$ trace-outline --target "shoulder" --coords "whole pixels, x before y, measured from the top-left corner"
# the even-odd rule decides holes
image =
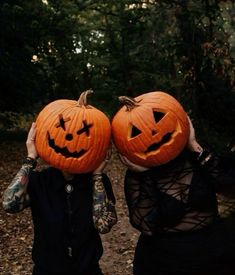
[[[41,186],[49,183],[51,184],[54,182],[59,181],[60,178],[62,178],[62,174],[59,170],[52,167],[45,167],[45,168],[38,170],[32,170],[29,176],[29,182],[28,189],[29,191],[36,188],[36,186]]]
[[[55,175],[61,174],[60,170],[59,170],[55,168],[50,166],[45,166],[47,167],[42,167],[42,168],[31,171],[30,176],[32,178],[47,177]]]

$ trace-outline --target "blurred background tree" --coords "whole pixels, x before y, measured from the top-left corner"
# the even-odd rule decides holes
[[[77,99],[82,91],[92,87],[94,94],[89,98],[91,103],[104,111],[111,117],[119,106],[117,98],[120,95],[136,96],[142,93],[157,90],[167,91],[179,100],[193,119],[199,138],[219,147],[229,142],[235,135],[234,125],[235,121],[235,38],[234,30],[235,22],[235,1],[203,0],[195,1],[171,0],[104,0],[100,1],[88,0],[36,0],[32,1],[2,0],[0,6],[0,79],[1,83],[0,106],[0,127],[6,129],[23,127],[22,122],[35,115],[47,103],[58,98],[66,98]]]

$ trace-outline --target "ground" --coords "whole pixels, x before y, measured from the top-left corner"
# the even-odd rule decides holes
[[[0,246],[0,275],[30,275],[32,268],[31,254],[32,242],[32,230],[31,215],[29,209],[25,209],[23,212],[16,214],[8,214],[4,212],[1,206],[2,202],[2,193],[14,176],[20,167],[22,158],[26,155],[26,151],[24,142],[9,142],[0,142],[0,153],[1,157],[0,162]],[[125,171],[125,167],[120,162],[114,149],[112,158],[106,170],[113,184],[114,191],[117,201],[116,206],[118,218],[118,222],[113,228],[111,232],[107,234],[101,235],[103,241],[104,253],[101,262],[102,269],[105,275],[127,275],[132,274],[132,264],[134,249],[139,233],[129,225],[127,210],[124,198],[123,189],[123,180]]]
[[[2,193],[14,176],[20,167],[22,158],[26,155],[26,150],[24,142],[0,142],[0,153],[1,157],[0,162],[0,275],[30,275],[32,268],[31,254],[32,242],[32,227],[30,211],[26,208],[23,212],[16,214],[8,214],[4,212],[1,206]],[[102,269],[105,275],[132,275],[132,264],[134,249],[139,234],[129,223],[126,204],[124,199],[123,186],[123,181],[125,172],[125,168],[117,157],[117,153],[113,150],[112,158],[106,170],[113,184],[114,191],[117,201],[116,206],[118,217],[118,222],[113,228],[111,232],[102,236],[104,252],[101,262]],[[229,216],[231,212],[235,212],[235,195],[232,199],[219,195],[220,207],[220,213],[224,216]],[[234,189],[232,194],[235,194]],[[233,217],[233,223],[235,222]]]

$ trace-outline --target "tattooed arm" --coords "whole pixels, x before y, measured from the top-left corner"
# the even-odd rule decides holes
[[[22,210],[26,207],[29,206],[29,197],[27,193],[28,180],[29,174],[32,168],[33,168],[31,164],[23,164],[21,168],[18,172],[14,178],[11,183],[4,192],[3,195],[3,206],[4,210],[10,213],[16,213]]]
[[[117,221],[117,217],[115,207],[115,197],[114,197],[112,189],[111,184],[108,178],[105,174],[95,174],[92,179],[93,183],[93,218],[94,224],[98,231],[102,234],[108,233],[111,229],[113,225],[115,225]]]
[[[112,226],[116,224],[117,220],[117,216],[115,208],[115,198],[112,189],[111,183],[109,179],[106,174],[103,174],[103,171],[107,164],[111,156],[111,146],[107,152],[106,158],[93,173],[92,177],[93,189],[93,221],[95,226],[99,233],[103,234],[107,233],[111,230]]]
[[[27,193],[27,189],[29,178],[30,171],[36,166],[37,151],[35,146],[36,128],[35,123],[32,123],[26,142],[27,152],[28,152],[28,156],[25,160],[23,165],[14,178],[3,194],[3,207],[6,211],[11,213],[15,213],[20,211],[29,205],[29,196]]]

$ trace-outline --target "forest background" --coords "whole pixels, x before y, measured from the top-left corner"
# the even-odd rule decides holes
[[[29,128],[29,125],[43,106],[56,99],[61,98],[77,99],[82,91],[91,88],[95,91],[89,99],[89,103],[101,109],[111,118],[119,106],[118,95],[136,96],[143,93],[158,90],[166,91],[178,99],[192,118],[197,131],[198,138],[206,141],[210,140],[210,145],[222,150],[235,136],[235,7],[234,1],[204,0],[195,1],[173,0],[121,0],[117,1],[111,0],[94,1],[90,0],[36,0],[32,1],[22,0],[2,0],[0,6],[0,81],[1,85],[0,102],[0,122],[1,138],[24,137]]]
[[[166,91],[174,96],[181,102],[193,121],[199,141],[222,153],[226,151],[229,144],[235,144],[235,1],[223,0],[102,0],[98,1],[90,0],[0,0],[0,7],[0,178],[0,204],[2,194],[20,167],[22,158],[26,155],[25,139],[30,125],[35,119],[39,111],[48,103],[56,99],[65,98],[76,100],[83,91],[91,88],[95,91],[88,99],[89,103],[105,112],[111,119],[120,106],[118,99],[120,95],[136,96],[147,92],[159,90]],[[106,171],[112,181],[117,203],[118,222],[110,233],[102,236],[104,247],[104,255],[100,264],[105,275],[131,275],[134,250],[139,234],[129,223],[128,214],[123,192],[125,169],[118,158],[117,152],[113,151],[112,159]],[[33,227],[29,209],[16,215],[6,214],[0,206],[0,275],[30,275],[32,268],[31,251],[32,247]],[[230,217],[233,224],[235,223],[235,198],[219,197],[220,215]]]

